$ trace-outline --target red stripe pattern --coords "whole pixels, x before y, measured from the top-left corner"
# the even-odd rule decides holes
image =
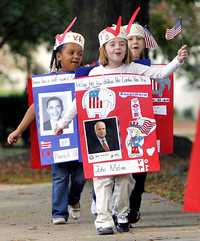
[[[182,28],[182,23],[180,19],[179,18],[176,22],[175,26],[170,29],[168,27],[166,30],[165,36],[166,40],[171,40],[173,39],[181,33],[183,29]]]
[[[156,41],[153,36],[148,29],[144,27],[145,40],[146,48],[152,49],[153,48],[157,48],[158,46],[157,42]]]

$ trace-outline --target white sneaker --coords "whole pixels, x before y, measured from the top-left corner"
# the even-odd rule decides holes
[[[64,219],[66,218],[60,217],[54,217],[53,219],[52,217],[52,222],[54,225],[65,224],[68,222]]]
[[[79,203],[73,206],[69,205],[68,209],[70,216],[74,219],[79,219],[80,217],[80,204]]]
[[[97,215],[96,206],[96,202],[92,199],[91,207],[90,208],[91,212],[93,215]]]

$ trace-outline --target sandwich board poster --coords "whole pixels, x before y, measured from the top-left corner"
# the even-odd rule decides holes
[[[63,134],[56,137],[54,133],[58,120],[63,117],[68,108],[70,108],[73,100],[75,96],[75,89],[74,74],[66,73],[54,73],[52,74],[34,75],[32,79],[33,90],[34,104],[38,136],[39,144],[41,165],[45,165],[64,162],[80,160],[79,141],[78,133],[77,118],[75,117],[68,127],[63,130]]]
[[[158,150],[160,154],[168,154],[173,153],[173,121],[174,101],[173,90],[174,76],[172,73],[168,78],[159,80],[152,80],[152,88],[153,106],[153,110],[156,121],[157,126],[156,128],[157,140]]]
[[[160,167],[156,141],[156,123],[153,112],[152,95],[151,82],[149,78],[143,76],[130,74],[112,74],[97,76],[85,77],[76,80],[76,92],[77,104],[78,122],[80,135],[80,139],[85,177],[90,178],[104,176],[119,175],[131,173],[136,173],[154,171],[159,171]]]

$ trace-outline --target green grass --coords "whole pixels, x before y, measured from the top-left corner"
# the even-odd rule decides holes
[[[20,96],[24,94],[24,90],[18,91],[20,90],[15,90],[11,89],[13,90],[0,89],[0,96]]]
[[[23,161],[24,160],[19,160],[15,162],[13,161],[1,161],[0,164],[0,183],[7,184],[30,184],[39,183],[50,182],[51,180],[50,169],[48,168],[44,168],[39,170],[33,169],[30,168],[29,163],[27,160]]]
[[[168,199],[176,202],[181,204],[183,203],[184,189],[187,173],[188,160],[181,159],[174,155],[168,155],[166,156],[162,156],[160,159],[161,163],[161,167],[160,172],[156,173],[149,173],[147,176],[146,186],[145,188],[147,192],[152,192],[157,194]]]
[[[17,146],[16,144],[14,148],[13,146],[2,148],[1,146],[0,149],[0,154],[1,160],[9,158],[11,158],[11,159],[15,157],[15,155],[18,159],[20,155],[29,155],[29,150],[27,148],[23,147],[19,144]]]
[[[11,147],[7,148],[0,148],[0,183],[9,184],[30,184],[37,183],[50,182],[51,180],[50,168],[45,168],[37,170],[30,167],[29,156],[29,150],[26,148],[14,147]]]

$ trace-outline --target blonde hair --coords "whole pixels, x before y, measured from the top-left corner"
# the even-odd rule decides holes
[[[103,46],[99,48],[99,63],[104,66],[108,65],[109,62],[108,61],[107,53],[105,47],[105,43]],[[123,58],[122,63],[127,64],[131,63],[133,58],[132,55],[132,54],[128,46],[128,42],[126,40],[126,53],[124,59]]]

